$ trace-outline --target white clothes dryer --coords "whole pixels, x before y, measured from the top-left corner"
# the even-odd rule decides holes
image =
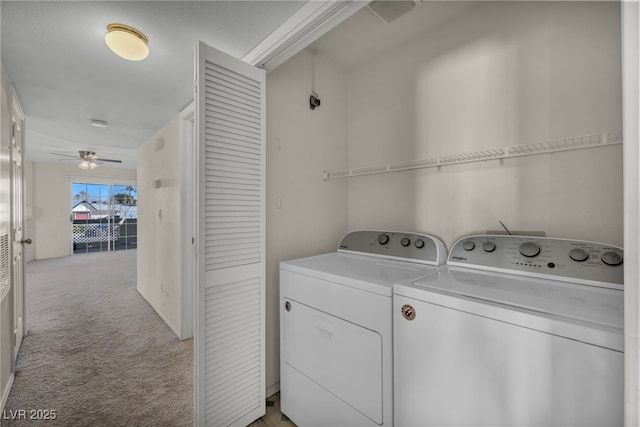
[[[369,231],[354,231],[343,238],[336,252],[280,263],[281,411],[300,427],[322,427],[393,426],[392,300],[394,283],[434,272],[446,262],[446,248],[440,240],[432,236],[416,233]]]
[[[509,236],[468,236],[456,242],[450,252],[447,267],[432,275],[396,285],[394,289],[394,390],[396,426],[546,426],[622,426],[624,409],[623,384],[623,252],[621,248],[599,243],[558,239]]]

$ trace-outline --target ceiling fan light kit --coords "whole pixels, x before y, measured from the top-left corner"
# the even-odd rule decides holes
[[[94,169],[98,166],[92,161],[83,160],[78,166],[80,168],[85,170],[90,169]]]
[[[81,161],[78,165],[78,167],[84,170],[93,169],[97,168],[99,163],[105,162],[118,163],[122,163],[122,160],[111,159],[107,159],[98,157],[94,151],[82,150],[78,150],[78,156],[74,156],[66,154],[54,153],[50,153],[57,156],[67,157],[67,159],[59,159],[62,160],[67,160],[76,159]]]
[[[144,34],[138,30],[128,25],[117,23],[112,23],[107,26],[107,33],[105,36],[105,43],[114,53],[123,58],[132,61],[139,61],[145,59],[149,55],[148,40]]]
[[[90,169],[94,169],[98,167],[98,166],[94,161],[96,158],[95,152],[87,151],[79,151],[79,155],[82,160],[78,167],[85,170]]]

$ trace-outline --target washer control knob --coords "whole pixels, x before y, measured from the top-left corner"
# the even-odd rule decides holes
[[[589,255],[587,251],[581,248],[575,248],[570,251],[569,255],[571,259],[578,262],[582,262],[588,259]]]
[[[528,257],[533,257],[537,256],[540,252],[540,248],[538,244],[534,242],[530,241],[529,241],[522,243],[519,248],[520,253],[525,256]]]
[[[609,251],[604,253],[601,258],[604,263],[608,265],[615,266],[622,264],[623,260],[622,256],[618,253]]]
[[[380,245],[386,245],[389,241],[390,239],[388,234],[383,233],[383,234],[378,235],[377,240]]]
[[[406,247],[410,245],[411,241],[409,238],[405,237],[401,239],[401,245],[404,247]]]
[[[488,241],[483,243],[482,248],[485,252],[492,252],[496,249],[496,245],[492,242]]]
[[[475,244],[474,241],[470,240],[465,240],[462,245],[464,250],[466,251],[470,251],[474,249],[475,248]]]
[[[414,243],[415,247],[419,249],[423,248],[425,246],[425,242],[421,239],[416,239]]]

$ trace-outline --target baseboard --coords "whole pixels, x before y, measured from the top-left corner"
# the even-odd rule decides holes
[[[266,396],[267,398],[270,397],[280,391],[280,382],[278,382],[266,388]]]
[[[152,302],[147,299],[145,295],[137,288],[136,289],[136,290],[142,297],[154,310],[158,315],[176,335],[179,339],[182,339],[180,335],[180,328],[177,327],[171,322],[156,308]]]
[[[2,399],[0,408],[0,412],[4,411],[5,405],[8,399],[9,394],[11,390],[13,382],[14,382],[15,375],[13,372],[10,377],[7,385],[3,391],[2,395]]]

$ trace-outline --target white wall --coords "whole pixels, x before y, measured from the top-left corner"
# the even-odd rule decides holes
[[[180,337],[180,303],[181,281],[180,226],[180,155],[179,118],[175,117],[138,149],[137,156],[138,208],[137,290],[176,334]],[[163,148],[156,152],[156,143],[161,137]],[[160,188],[152,188],[152,182],[159,179],[161,183]]]
[[[31,167],[31,176],[26,177],[27,182],[32,179],[31,194],[26,194],[29,198],[26,202],[27,206],[31,206],[30,212],[33,223],[33,236],[27,236],[33,238],[34,255],[35,259],[41,259],[68,256],[72,254],[70,217],[71,211],[71,182],[86,182],[90,183],[101,182],[116,183],[135,182],[136,176],[136,170],[120,169],[101,166],[92,170],[83,170],[78,167],[76,162],[62,162],[54,163],[32,162]],[[28,152],[28,139],[26,143]]]
[[[346,168],[346,79],[344,73],[318,58],[315,61],[315,86],[321,100],[321,106],[313,111],[309,109],[309,96],[311,92],[311,71],[312,57],[310,53],[303,51],[267,75],[267,255],[266,310],[267,358],[266,381],[268,391],[275,391],[279,381],[279,261],[335,251],[340,239],[347,231],[347,183],[343,181],[323,182],[323,170]]]
[[[480,3],[408,43],[351,70],[348,79],[348,167],[372,166],[387,163],[622,129],[620,42],[620,3],[611,2],[498,2]],[[622,146],[614,146],[556,154],[363,177],[349,178],[349,229],[378,228],[424,231],[439,236],[450,246],[458,236],[500,228],[499,219],[512,229],[546,231],[549,236],[594,240],[622,245]]]
[[[33,206],[33,162],[29,161],[25,161],[23,168],[25,191],[24,197],[25,203],[25,212],[24,237],[33,239],[34,233]],[[24,245],[23,250],[25,262],[31,261],[35,259],[35,253],[34,244],[29,245]]]

